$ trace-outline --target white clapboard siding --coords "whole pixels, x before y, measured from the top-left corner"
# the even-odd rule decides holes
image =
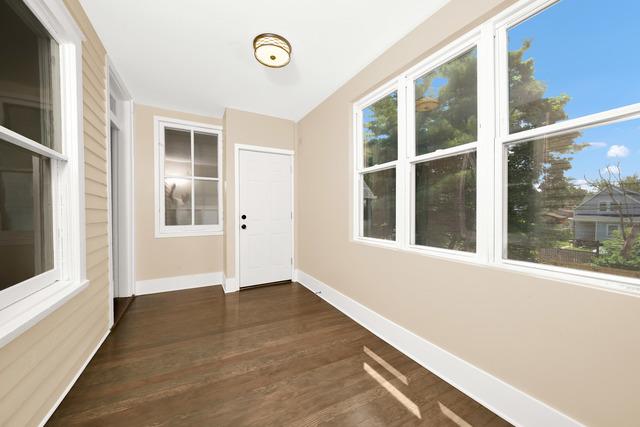
[[[83,79],[83,118],[85,170],[87,261],[87,273],[90,284],[88,288],[0,350],[0,425],[36,426],[41,423],[108,330],[108,256],[107,214],[106,89],[107,68],[105,58],[105,50],[102,44],[77,0],[64,0],[86,37],[83,47],[82,69]]]

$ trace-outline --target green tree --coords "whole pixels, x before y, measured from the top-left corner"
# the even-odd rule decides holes
[[[640,270],[640,240],[634,239],[627,253],[623,250],[626,244],[628,244],[628,239],[623,238],[621,231],[617,230],[610,239],[605,240],[602,245],[600,256],[594,258],[593,264],[600,266],[624,269],[625,270]],[[625,230],[627,235],[633,233],[630,227]]]
[[[363,111],[364,133],[364,157],[366,166],[370,166],[396,160],[397,156],[398,127],[397,120],[397,91],[383,98],[367,108]]]
[[[476,48],[439,67],[416,80],[415,85],[415,97],[417,106],[415,116],[416,154],[423,154],[464,144],[477,140],[477,57]]]
[[[622,178],[621,181],[621,185],[626,189],[633,192],[640,193],[640,177],[636,174],[632,175],[630,175]]]
[[[559,241],[570,239],[571,231],[566,225],[548,220],[550,212],[576,205],[587,192],[576,187],[565,174],[571,167],[571,155],[586,147],[574,141],[581,135],[575,132],[541,141],[519,143],[509,148],[508,184],[509,236],[509,257],[517,259],[535,261],[538,247],[553,246]],[[474,49],[418,78],[415,83],[416,154],[422,154],[452,147],[477,140],[477,55]],[[476,170],[475,155],[432,162],[416,171],[416,243],[461,250],[473,250],[475,246],[475,176]],[[535,77],[534,59],[523,57],[532,44],[527,40],[519,49],[509,52],[510,129],[512,133],[535,128],[568,119],[564,108],[570,99],[568,95],[545,97],[546,85]],[[372,112],[365,112],[365,147],[375,141],[376,149],[365,149],[366,159],[395,157],[397,138],[396,97],[388,97],[369,107]],[[367,122],[367,117],[375,117],[375,122]]]
[[[587,147],[574,141],[581,135],[578,131],[559,136],[521,143],[509,148],[508,181],[508,206],[509,216],[508,227],[509,239],[508,252],[510,258],[528,261],[537,261],[537,248],[557,246],[557,242],[566,241],[571,238],[572,232],[566,221],[557,220],[558,211],[575,206],[588,192],[573,185],[566,173],[571,167],[572,155]],[[535,64],[533,58],[525,59],[524,55],[531,46],[531,41],[525,41],[519,49],[509,52],[509,88],[510,132],[514,133],[547,125],[567,119],[567,115],[564,109],[571,98],[565,94],[553,97],[545,97],[546,85],[535,77]]]
[[[637,188],[640,183],[636,175],[623,177],[621,168],[619,163],[616,167],[610,166],[605,167],[605,172],[599,171],[599,179],[595,181],[592,185],[602,191],[607,193],[613,206],[612,210],[617,214],[619,223],[619,237],[622,243],[615,254],[608,252],[607,256],[618,256],[627,263],[633,262],[632,258],[636,257],[635,247],[640,235],[640,223],[635,219],[633,206],[635,202],[634,196],[639,197],[631,188]],[[615,245],[608,248],[615,252]]]
[[[416,201],[415,244],[466,251],[474,251],[476,246],[476,157],[474,152],[418,164],[415,170]],[[416,102],[415,125],[416,155],[457,146],[477,140],[477,49],[473,49],[415,80],[415,96]]]
[[[510,133],[514,133],[524,130],[531,129],[555,123],[567,119],[564,109],[571,98],[565,94],[553,97],[544,97],[547,88],[545,83],[535,78],[535,63],[533,58],[524,59],[524,55],[531,46],[531,40],[525,40],[519,50],[510,51],[508,60],[509,80]]]

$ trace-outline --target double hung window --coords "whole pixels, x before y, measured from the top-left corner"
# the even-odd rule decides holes
[[[539,0],[520,2],[407,71],[354,105],[355,168],[354,185],[354,240],[518,270],[635,290],[640,284],[640,86],[635,81],[640,62],[631,54],[640,35],[634,18],[640,10],[638,3],[627,1],[617,7],[603,9],[597,2]],[[616,21],[616,32],[600,24]]]
[[[67,166],[68,159],[63,150],[61,127],[61,105],[60,46],[25,3],[19,1],[1,0],[0,5],[0,39],[6,41],[0,45],[0,57],[2,61],[0,68],[0,260],[0,309],[9,305],[61,279],[61,247],[58,240],[60,207],[59,196],[60,177]]]

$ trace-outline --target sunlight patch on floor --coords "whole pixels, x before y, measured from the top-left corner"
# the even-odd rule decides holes
[[[420,419],[422,419],[421,413],[419,407],[412,401],[394,386],[371,367],[370,365],[365,362],[363,365],[364,370],[404,406],[415,416]]]
[[[382,366],[390,373],[400,380],[403,384],[408,385],[408,381],[407,377],[400,372],[370,349],[366,345],[363,348],[365,354],[366,354]]]
[[[472,427],[472,426],[459,416],[443,404],[440,402],[438,402],[439,407],[442,413],[456,424],[461,427]]]

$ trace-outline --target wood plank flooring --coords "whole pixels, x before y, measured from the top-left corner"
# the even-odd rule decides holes
[[[385,426],[408,425],[447,426],[505,426],[509,424],[414,362],[341,313],[298,283],[251,289],[226,296],[219,286],[136,297],[131,306],[47,424],[51,426],[93,425],[98,426],[316,426]]]

